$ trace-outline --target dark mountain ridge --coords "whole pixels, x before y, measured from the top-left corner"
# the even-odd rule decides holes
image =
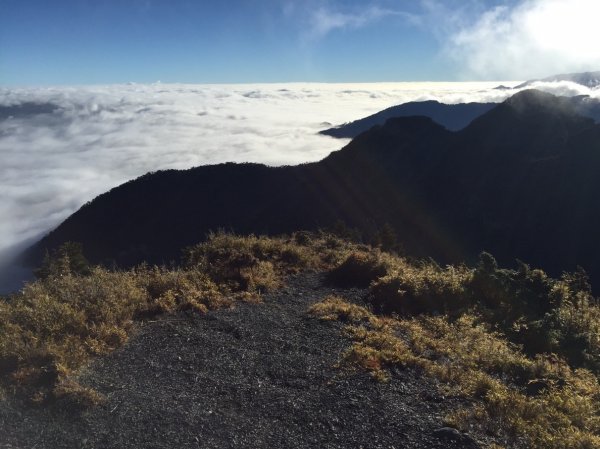
[[[199,241],[208,231],[222,228],[236,232],[274,234],[331,227],[339,220],[369,236],[388,222],[395,229],[408,255],[433,257],[443,263],[469,260],[482,250],[492,251],[503,264],[518,258],[556,273],[581,265],[595,278],[600,278],[600,263],[595,256],[600,249],[596,230],[600,225],[600,182],[595,175],[600,169],[600,126],[578,114],[568,100],[536,91],[524,91],[485,113],[460,132],[451,132],[426,117],[395,118],[362,134],[345,147],[319,162],[292,167],[269,168],[258,164],[226,164],[151,173],[113,189],[81,208],[30,250],[26,257],[30,262],[39,261],[45,249],[53,249],[65,241],[81,241],[91,261],[132,265],[145,260],[156,264],[177,259],[181,248]]]
[[[337,138],[353,138],[377,125],[383,125],[390,118],[417,116],[423,116],[428,117],[451,131],[458,131],[463,129],[475,119],[494,108],[499,103],[481,103],[445,104],[434,101],[424,101],[422,102],[411,102],[391,107],[370,116],[337,126],[321,131],[320,134],[326,135]],[[594,119],[596,122],[600,122],[600,100],[585,95],[570,97],[562,97],[562,103],[570,103],[575,109],[578,114]],[[509,87],[504,89],[511,90]]]
[[[555,75],[540,79],[529,80],[515,87],[517,89],[529,87],[536,82],[547,82],[570,81],[592,89],[593,88],[600,86],[600,71],[591,72],[573,73]]]
[[[446,104],[431,100],[432,101],[410,102],[388,108],[370,116],[328,129],[321,131],[320,134],[327,135],[338,138],[353,138],[376,125],[383,125],[387,120],[391,118],[415,116],[424,116],[429,117],[449,130],[453,131],[457,131],[464,128],[475,118],[490,110],[498,104],[494,103],[482,103]]]

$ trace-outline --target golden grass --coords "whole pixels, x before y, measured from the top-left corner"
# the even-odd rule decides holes
[[[384,381],[389,378],[388,369],[392,367],[417,369],[440,382],[445,393],[469,399],[474,405],[457,410],[447,417],[447,423],[465,431],[475,430],[495,437],[497,446],[518,447],[535,449],[594,448],[600,447],[600,386],[596,377],[587,369],[573,369],[562,359],[553,355],[529,357],[499,333],[493,331],[476,316],[466,314],[453,321],[446,316],[423,316],[407,318],[377,316],[365,308],[349,303],[338,297],[330,297],[311,307],[309,312],[315,317],[325,320],[339,320],[346,323],[345,331],[354,343],[344,354],[341,366],[368,370],[376,379]]]
[[[389,378],[390,367],[416,369],[437,380],[446,393],[468,399],[473,404],[448,415],[448,423],[461,429],[494,435],[496,447],[585,449],[600,446],[599,434],[600,310],[582,273],[569,274],[555,280],[522,264],[518,271],[499,269],[490,255],[484,255],[478,267],[441,267],[432,262],[417,263],[329,235],[299,232],[289,237],[270,238],[253,236],[242,237],[219,233],[186,250],[186,264],[177,268],[151,267],[143,265],[127,272],[85,267],[73,245],[56,264],[49,260],[44,278],[27,285],[21,292],[0,300],[0,394],[21,394],[36,403],[58,402],[73,408],[90,406],[103,400],[96,392],[76,383],[77,370],[94,356],[104,355],[125,344],[135,321],[150,316],[180,312],[201,313],[234,306],[237,301],[260,301],[261,294],[284,285],[286,276],[305,270],[326,271],[331,282],[349,286],[369,286],[371,307],[362,307],[333,296],[311,307],[310,313],[319,319],[340,321],[352,343],[340,364],[345,367],[365,369],[381,382]]]
[[[68,379],[70,372],[82,365],[90,355],[105,354],[124,343],[133,315],[147,304],[146,293],[138,284],[131,273],[112,273],[96,267],[90,275],[84,277],[67,275],[48,278],[28,284],[21,292],[0,303],[0,364],[3,368],[5,382],[26,392],[37,403],[66,395],[66,389],[54,391]]]
[[[473,271],[463,266],[442,268],[433,262],[424,262],[417,264],[408,263],[405,259],[398,258],[392,265],[392,269],[384,276],[376,280],[372,286],[373,304],[385,313],[393,313],[416,314],[426,312],[441,313],[467,305],[466,289],[473,275]]]
[[[328,234],[311,234],[304,232],[300,232],[289,237],[270,237],[249,235],[244,237],[220,232],[209,235],[207,241],[185,249],[187,266],[203,267],[209,274],[218,279],[235,284],[242,284],[251,283],[254,276],[253,270],[260,262],[268,262],[273,265],[276,274],[286,274],[295,273],[305,269],[331,269],[347,257],[354,249],[366,249],[367,247],[344,241]]]
[[[368,287],[373,281],[386,275],[392,266],[393,258],[386,254],[376,249],[369,249],[361,251],[351,251],[342,262],[328,272],[328,280],[338,285],[346,287],[354,286],[359,287]]]
[[[339,262],[354,246],[330,236],[301,233],[290,238],[243,237],[219,233],[209,236],[208,240],[187,250],[187,264],[179,268],[150,267],[143,265],[129,271],[110,271],[100,267],[80,269],[85,260],[77,251],[81,247],[74,244],[56,252],[58,259],[45,261],[43,277],[26,285],[19,293],[0,299],[0,390],[24,395],[35,403],[60,402],[72,405],[90,405],[102,400],[98,394],[78,384],[75,380],[77,370],[92,357],[109,353],[125,343],[135,320],[159,314],[187,311],[201,313],[233,306],[236,301],[258,302],[263,292],[275,289],[282,285],[286,276],[301,270],[330,268]],[[73,271],[73,260],[81,261]]]
[[[331,295],[324,300],[311,306],[309,312],[323,320],[349,322],[358,322],[365,319],[377,319],[367,308],[346,302],[341,298]]]

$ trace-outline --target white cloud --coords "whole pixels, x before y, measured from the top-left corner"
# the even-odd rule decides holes
[[[597,21],[600,16],[600,2],[593,0],[523,0],[514,5],[499,6],[486,10],[470,22],[465,10],[446,19],[435,16],[446,23],[446,52],[460,64],[464,77],[491,79],[525,79],[536,78],[558,73],[600,70],[600,52],[597,44],[600,40],[600,28]],[[431,12],[442,6],[433,0],[423,0]]]
[[[24,102],[50,102],[61,107],[52,114],[0,120],[0,263],[11,248],[20,247],[42,236],[88,201],[113,187],[150,171],[171,168],[182,169],[200,165],[227,162],[257,162],[272,165],[295,164],[320,160],[346,142],[318,135],[318,131],[329,127],[325,122],[336,124],[357,119],[391,106],[409,101],[433,99],[448,103],[475,101],[503,101],[509,93],[492,89],[494,83],[391,83],[369,84],[309,84],[228,85],[186,85],[168,84],[46,88],[0,89],[0,106],[20,104]],[[560,83],[544,87],[562,93],[590,93],[570,83]]]
[[[340,29],[356,29],[364,27],[386,17],[394,16],[399,17],[411,23],[416,23],[420,20],[418,16],[402,11],[381,8],[377,6],[372,5],[352,13],[335,11],[325,7],[319,7],[311,13],[309,21],[310,25],[308,30],[307,37],[311,40],[318,40],[324,37],[331,32]]]

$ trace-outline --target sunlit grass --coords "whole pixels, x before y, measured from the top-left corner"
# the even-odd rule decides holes
[[[260,302],[262,295],[285,284],[286,276],[308,269],[327,273],[326,281],[347,287],[365,286],[369,304],[355,305],[333,295],[312,306],[310,312],[321,320],[340,321],[351,343],[339,366],[369,371],[377,380],[387,381],[396,370],[414,369],[435,380],[445,394],[465,399],[467,405],[448,414],[446,423],[462,430],[488,435],[500,447],[535,448],[600,448],[600,386],[600,310],[583,273],[566,274],[560,279],[552,279],[543,272],[521,264],[516,271],[499,268],[492,256],[484,254],[476,267],[456,266],[440,267],[431,261],[415,262],[326,234],[298,233],[290,237],[271,238],[252,236],[242,237],[219,233],[186,250],[184,265],[170,268],[144,265],[125,271],[86,266],[74,244],[44,265],[40,279],[27,285],[21,292],[0,300],[0,377],[5,396],[17,394],[35,403],[59,403],[74,407],[86,407],[102,401],[101,395],[77,382],[77,371],[92,358],[110,353],[127,342],[136,321],[165,314],[184,313],[196,314],[233,306],[240,301]]]
[[[79,245],[69,243],[46,260],[38,273],[40,279],[27,285],[18,293],[0,300],[0,383],[7,394],[19,394],[36,403],[61,402],[69,404],[91,405],[102,399],[96,392],[77,384],[76,371],[92,357],[106,354],[123,345],[127,340],[135,321],[161,314],[171,314],[185,311],[202,314],[212,310],[231,307],[238,301],[259,302],[262,293],[281,287],[288,275],[309,269],[327,269],[340,262],[353,245],[331,236],[301,233],[288,238],[243,237],[220,233],[210,235],[207,241],[187,249],[185,266],[170,268],[143,265],[127,271],[113,271],[98,267],[88,267]]]
[[[523,264],[516,270],[500,269],[491,255],[483,254],[477,267],[441,267],[430,261],[412,263],[400,257],[386,256],[373,252],[365,255],[350,254],[332,273],[364,270],[357,277],[360,283],[369,278],[369,307],[352,304],[339,297],[329,297],[309,309],[310,314],[322,320],[345,322],[344,332],[352,342],[339,364],[342,368],[367,370],[379,381],[389,381],[393,369],[414,369],[436,380],[444,394],[465,399],[468,404],[450,413],[445,424],[494,439],[493,448],[508,447],[541,449],[600,448],[600,402],[599,367],[600,309],[582,272],[566,274],[560,279],[549,278],[542,270],[534,270]],[[379,278],[371,275],[379,269]],[[347,277],[340,284],[349,285]]]

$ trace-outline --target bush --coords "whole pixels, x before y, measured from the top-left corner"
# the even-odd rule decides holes
[[[312,243],[313,239],[313,235],[309,232],[305,231],[298,231],[293,234],[293,239],[296,244],[302,246],[308,246]]]
[[[75,242],[66,242],[60,246],[57,250],[53,251],[52,255],[46,251],[41,267],[34,271],[34,273],[38,279],[44,279],[50,277],[62,276],[70,274],[81,275],[89,275],[91,271],[91,267],[84,255],[82,245]]]
[[[388,314],[394,313],[411,316],[423,314],[447,314],[453,318],[475,311],[481,319],[499,329],[512,341],[523,346],[526,354],[556,353],[564,357],[574,366],[586,367],[600,373],[600,308],[592,295],[587,277],[583,271],[563,275],[561,279],[551,279],[540,269],[532,269],[520,261],[517,270],[499,268],[494,258],[484,252],[476,269],[470,269],[463,266],[442,268],[431,261],[413,265],[398,257],[390,264],[393,268],[384,276],[372,282],[370,289],[370,301],[378,312]]]
[[[600,309],[591,294],[591,289],[585,273],[581,268],[575,273],[566,273],[559,279],[551,279],[540,269],[533,269],[520,261],[518,270],[500,269],[490,255],[484,253],[468,287],[472,303],[477,307],[485,320],[499,327],[511,340],[523,345],[526,352],[531,355],[555,352],[566,358],[573,366],[582,366],[600,372],[600,342],[597,337],[600,333]]]
[[[327,279],[334,284],[344,287],[349,287],[353,286],[363,288],[368,286],[375,280],[387,274],[388,270],[388,266],[379,252],[360,252],[354,251],[349,254],[343,262],[327,273]]]
[[[394,271],[374,282],[371,287],[371,300],[376,309],[383,313],[396,313],[412,315],[424,313],[442,313],[454,311],[464,308],[468,305],[468,296],[466,288],[472,276],[472,271],[462,266],[456,267],[450,266],[444,269],[432,262],[425,262],[418,265],[413,265],[403,261]]]
[[[317,265],[318,258],[311,246],[303,247],[281,238],[271,238],[250,236],[244,237],[221,233],[209,235],[207,241],[187,249],[186,254],[187,267],[198,267],[207,273],[215,283],[226,283],[233,291],[246,290],[264,291],[273,289],[280,285],[283,277],[288,274]]]
[[[187,250],[187,265],[179,268],[150,267],[143,265],[129,271],[112,271],[87,265],[79,244],[70,243],[63,245],[52,257],[48,256],[38,273],[39,279],[26,285],[21,292],[0,300],[0,385],[20,392],[36,403],[55,401],[70,405],[95,403],[100,399],[94,392],[79,385],[73,380],[73,373],[91,357],[107,353],[124,344],[133,321],[158,314],[185,311],[200,313],[233,305],[236,300],[256,301],[260,293],[280,286],[286,275],[304,269],[322,266],[325,259],[337,260],[338,256],[326,248],[325,238],[320,236],[305,236],[306,246],[300,246],[285,238],[243,237],[220,233],[211,235],[208,240]]]
[[[77,276],[69,274],[59,277],[52,276],[26,285],[20,293],[10,297],[8,301],[0,303],[0,366],[4,367],[4,375],[38,403],[57,398],[57,388],[69,379],[69,375],[92,355],[104,354],[123,344],[133,315],[146,306],[146,293],[137,283],[132,273],[111,273],[101,268],[93,268],[87,276]]]
[[[345,332],[352,340],[352,344],[343,355],[341,366],[350,369],[362,369],[371,373],[376,380],[387,381],[391,370],[412,368],[434,379],[444,395],[462,398],[460,406],[444,419],[448,424],[467,432],[475,431],[507,447],[523,449],[582,449],[600,447],[600,386],[596,377],[586,369],[572,369],[563,359],[554,355],[527,357],[501,333],[495,332],[476,315],[465,314],[453,320],[446,316],[384,317],[374,315],[365,308],[347,302],[340,298],[328,298],[310,308],[311,315],[323,320],[339,320],[346,323]]]

